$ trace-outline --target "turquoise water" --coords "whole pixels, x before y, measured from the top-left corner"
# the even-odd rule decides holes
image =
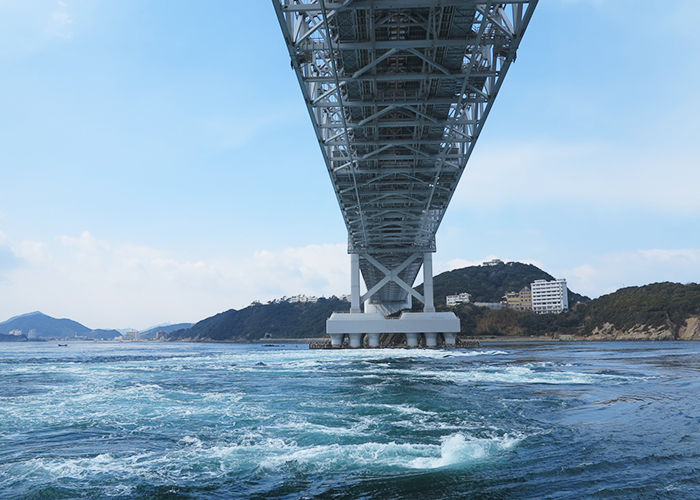
[[[53,343],[0,344],[0,497],[23,499],[113,498],[193,499],[266,498],[391,499],[395,498],[554,499],[606,498],[615,499],[700,498],[700,345],[689,343],[496,344],[469,350],[308,350],[305,345],[278,347],[176,343],[85,343],[59,347]]]

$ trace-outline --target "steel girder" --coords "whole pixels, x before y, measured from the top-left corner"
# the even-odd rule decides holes
[[[536,6],[538,0],[485,1],[466,0],[272,0],[336,194],[349,234],[349,253],[360,253],[362,276],[369,291],[386,276],[372,261],[390,270],[401,266],[410,255],[435,251],[435,235],[509,67]],[[372,299],[378,302],[400,302],[408,296],[405,289],[390,281]],[[422,264],[422,258],[416,258],[398,274],[403,283],[413,284]]]

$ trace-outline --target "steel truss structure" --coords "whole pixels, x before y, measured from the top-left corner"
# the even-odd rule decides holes
[[[486,1],[464,0],[272,0],[336,194],[349,234],[349,252],[353,255],[353,311],[359,311],[355,280],[360,268],[368,291],[360,300],[384,305],[384,313],[403,307],[412,295],[423,302],[427,310],[432,309],[432,290],[420,296],[411,288],[424,261],[427,268],[435,245],[436,232],[470,156],[536,6],[537,0]]]

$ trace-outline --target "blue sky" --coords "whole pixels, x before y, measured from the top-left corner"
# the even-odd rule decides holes
[[[165,322],[197,321],[221,311],[286,295],[337,295],[349,292],[349,262],[344,225],[269,1],[0,0],[0,320],[35,310],[79,321],[92,328],[144,327]],[[572,290],[595,297],[623,287],[659,281],[700,282],[700,93],[700,30],[700,1],[680,0],[663,7],[648,0],[541,0],[530,26],[437,237],[436,272],[497,258],[534,263],[557,277],[566,278]]]

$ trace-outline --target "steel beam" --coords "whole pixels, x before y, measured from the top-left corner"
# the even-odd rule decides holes
[[[409,297],[418,298],[411,288],[422,266],[427,290],[432,278],[430,254],[435,248],[435,234],[469,159],[535,9],[538,0],[272,0],[294,69],[348,230],[348,251],[361,257],[353,261],[353,277],[360,271],[372,302],[398,303]],[[415,256],[404,266],[407,254]],[[353,297],[359,294],[353,281]],[[353,299],[353,311],[359,307]]]

